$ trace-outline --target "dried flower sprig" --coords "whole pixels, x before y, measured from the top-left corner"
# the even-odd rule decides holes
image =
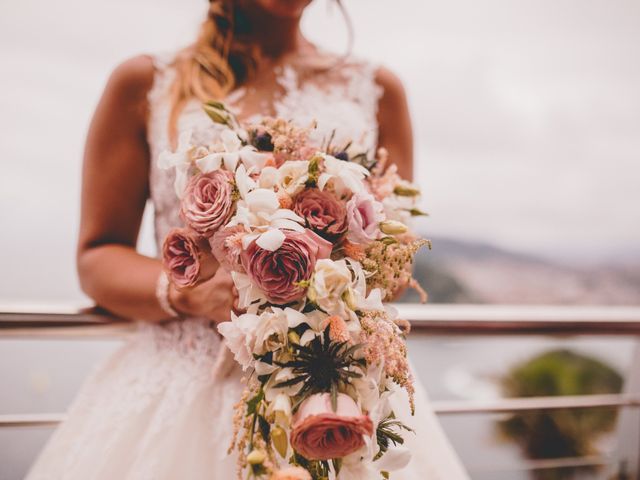
[[[382,364],[386,375],[390,377],[394,382],[406,390],[409,397],[412,415],[415,409],[413,377],[410,368],[407,356],[407,349],[399,328],[388,316],[385,311],[365,311],[360,318],[360,323],[362,327],[361,342],[364,346],[364,353],[367,364]]]
[[[427,300],[426,293],[413,278],[412,273],[413,260],[417,251],[424,246],[432,246],[428,240],[420,239],[407,242],[389,241],[374,241],[365,251],[366,258],[362,260],[363,267],[369,274],[367,285],[370,289],[381,288],[385,293],[384,300],[392,300],[397,292],[407,287],[411,287],[417,290],[423,303]]]

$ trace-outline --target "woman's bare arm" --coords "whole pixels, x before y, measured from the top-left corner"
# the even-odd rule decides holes
[[[379,146],[388,149],[390,160],[398,166],[398,172],[403,179],[413,180],[413,137],[411,121],[404,88],[400,80],[389,70],[383,68],[378,71],[376,81],[383,89],[383,94],[379,102],[378,109],[379,137]],[[407,289],[403,288],[393,293],[393,300],[400,298]]]
[[[158,260],[138,254],[135,248],[142,217],[149,190],[148,182],[150,158],[146,137],[146,126],[148,113],[147,94],[153,82],[154,68],[150,57],[140,56],[127,61],[117,67],[111,76],[96,110],[89,130],[84,157],[81,218],[77,264],[82,289],[101,306],[125,318],[153,321],[163,320],[168,316],[161,308],[155,296],[155,286],[162,267]],[[222,273],[191,292],[179,292],[172,287],[170,297],[175,308],[184,313],[222,320],[227,319],[232,305],[231,279]]]
[[[386,148],[390,156],[390,160],[396,164],[400,175],[407,180],[413,180],[413,137],[412,126],[404,88],[400,80],[391,72],[382,67],[377,73],[376,81],[383,89],[383,94],[378,104],[379,146]]]
[[[82,289],[100,305],[117,314],[127,318],[158,320],[166,317],[155,298],[155,283],[161,270],[159,261],[137,254],[135,248],[148,191],[149,154],[145,136],[147,112],[146,92],[151,88],[154,72],[151,60],[145,57],[137,57],[119,65],[111,75],[90,126],[86,144],[82,179],[81,218],[78,251],[78,271]]]

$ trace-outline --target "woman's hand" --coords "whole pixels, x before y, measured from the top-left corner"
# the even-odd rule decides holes
[[[230,312],[237,307],[237,293],[230,274],[225,268],[219,268],[216,274],[209,280],[192,288],[180,290],[171,284],[169,291],[169,301],[174,309],[184,316],[203,317],[218,323],[231,320]]]

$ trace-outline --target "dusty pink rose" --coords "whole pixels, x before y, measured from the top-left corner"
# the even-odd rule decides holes
[[[211,248],[213,254],[220,264],[230,271],[236,271],[244,273],[244,267],[242,266],[240,257],[242,250],[242,238],[246,233],[244,227],[237,225],[231,227],[227,227],[217,231],[209,240]]]
[[[234,212],[234,203],[232,198],[234,177],[231,172],[224,170],[216,170],[209,173],[196,175],[189,180],[182,203],[181,214],[187,226],[204,236],[209,237],[229,220]]]
[[[365,244],[377,239],[380,235],[379,223],[385,219],[383,208],[382,204],[374,199],[372,195],[368,193],[357,193],[347,202],[346,211],[347,209],[348,228],[347,239],[354,243]]]
[[[271,475],[270,480],[312,480],[310,473],[302,467],[294,466],[290,466],[275,472]]]
[[[211,253],[207,240],[189,229],[176,228],[169,232],[164,242],[162,254],[163,258],[163,265],[172,282],[179,288],[187,288],[209,279],[215,274],[219,266],[218,262]]]
[[[292,447],[300,454],[308,460],[326,460],[343,457],[360,449],[365,444],[364,435],[371,436],[373,432],[373,421],[366,415],[362,414],[355,402],[347,394],[338,394],[337,407],[335,413],[331,406],[331,396],[327,393],[313,395],[306,399],[300,406],[293,419],[293,425],[290,439]]]
[[[276,304],[286,304],[299,299],[305,294],[306,288],[298,283],[310,279],[317,259],[329,258],[332,248],[331,244],[310,230],[306,229],[302,232],[284,230],[285,239],[279,249],[273,251],[265,250],[258,246],[254,240],[247,249],[243,251],[241,256],[242,264],[252,281],[262,290],[269,301]]]
[[[329,192],[316,189],[305,189],[295,197],[293,207],[294,212],[305,219],[309,228],[322,236],[330,239],[334,239],[344,233],[347,229],[347,222],[346,209],[343,203],[338,200],[334,195]]]

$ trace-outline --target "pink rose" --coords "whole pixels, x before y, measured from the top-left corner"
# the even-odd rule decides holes
[[[332,245],[328,242],[310,230],[305,228],[304,232],[286,230],[282,231],[285,236],[283,243],[277,250],[271,251],[263,249],[253,242],[241,254],[242,263],[251,280],[262,290],[269,301],[278,304],[285,304],[299,299],[305,294],[306,288],[298,283],[310,279],[315,266],[316,260],[330,257]]]
[[[234,212],[234,203],[232,198],[234,177],[232,173],[225,170],[216,170],[209,173],[197,175],[189,179],[182,202],[181,214],[187,226],[204,236],[209,237],[222,226],[227,223]]]
[[[223,267],[230,271],[236,271],[244,273],[244,267],[242,266],[240,257],[242,250],[242,238],[246,233],[245,229],[240,225],[227,227],[217,231],[209,240],[212,252],[215,257]]]
[[[368,193],[357,193],[347,202],[346,211],[347,209],[348,228],[347,239],[354,243],[369,243],[379,238],[380,234],[379,223],[385,219],[383,206],[380,202],[376,201],[372,195]]]
[[[305,219],[309,228],[323,236],[332,239],[342,235],[347,229],[347,219],[345,206],[332,193],[315,189],[305,189],[295,197],[293,207],[294,212]]]
[[[293,425],[290,439],[292,447],[300,454],[308,460],[326,460],[343,457],[356,451],[365,445],[364,435],[371,436],[373,432],[373,421],[366,415],[362,414],[355,402],[346,394],[338,394],[336,412],[331,407],[331,395],[327,393],[313,395],[306,399],[300,406],[293,419]]]
[[[302,467],[294,466],[290,466],[275,472],[271,475],[270,480],[312,480],[310,473]]]
[[[209,245],[205,238],[201,237],[197,233],[187,229],[176,228],[170,231],[165,239],[162,251],[163,265],[172,282],[179,288],[192,287],[213,277],[219,267],[219,263],[213,256],[210,251]]]

